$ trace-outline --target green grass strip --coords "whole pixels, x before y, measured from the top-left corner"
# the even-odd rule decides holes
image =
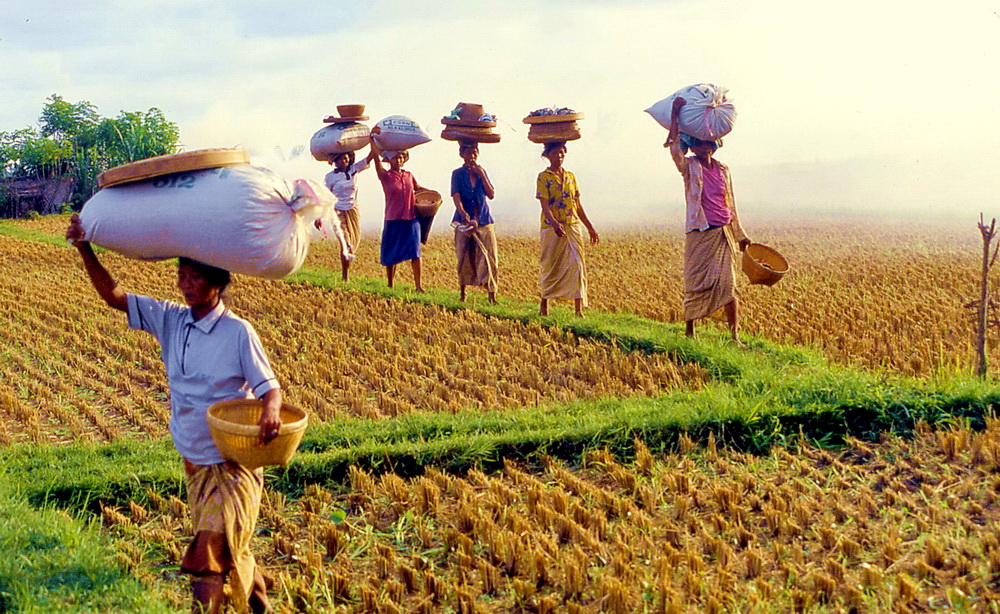
[[[38,242],[63,247],[67,246],[67,240],[63,237],[59,237],[46,232],[29,229],[21,226],[8,223],[0,223],[0,234],[21,240]]]
[[[457,291],[432,288],[420,294],[404,284],[390,289],[382,282],[358,277],[346,283],[342,282],[339,273],[323,270],[303,270],[285,279],[290,283],[302,283],[337,291],[358,291],[386,298],[439,307],[453,311],[472,310],[486,316],[526,323],[535,322],[547,327],[556,327],[579,336],[614,345],[626,352],[664,353],[677,362],[700,364],[715,379],[732,380],[754,371],[767,371],[789,367],[814,367],[826,363],[819,353],[802,348],[778,344],[754,337],[746,337],[742,348],[727,342],[727,335],[704,331],[694,339],[685,337],[682,324],[662,322],[625,313],[613,313],[590,309],[584,318],[579,318],[569,309],[554,307],[548,316],[540,316],[537,304],[500,298],[495,305],[485,301],[461,302]]]
[[[172,608],[159,600],[116,562],[114,549],[91,522],[50,507],[38,509],[11,491],[9,476],[0,476],[0,564],[0,612],[53,613],[103,612],[144,613],[173,612]]]
[[[428,465],[459,472],[475,467],[487,469],[498,468],[506,457],[534,463],[544,454],[576,462],[586,450],[603,446],[622,458],[632,457],[635,437],[657,452],[675,451],[681,433],[703,442],[712,433],[720,445],[763,454],[776,445],[795,447],[802,438],[821,445],[837,445],[847,436],[874,438],[887,431],[910,433],[918,420],[938,426],[956,424],[980,426],[1000,403],[1000,390],[976,380],[952,381],[947,387],[881,380],[871,375],[843,378],[831,373],[807,374],[764,397],[736,386],[722,385],[695,392],[677,392],[654,398],[580,400],[564,405],[503,411],[415,414],[379,421],[345,417],[309,428],[301,448],[288,467],[268,469],[270,485],[294,496],[310,483],[334,484],[342,481],[352,465],[376,473],[389,471],[416,476]],[[20,485],[22,496],[34,505],[56,505],[76,510],[98,510],[98,501],[120,505],[130,500],[145,501],[150,490],[163,494],[178,494],[182,478],[180,460],[166,439],[155,442],[123,441],[102,445],[73,444],[40,448],[20,443],[0,451],[0,460],[12,482]]]

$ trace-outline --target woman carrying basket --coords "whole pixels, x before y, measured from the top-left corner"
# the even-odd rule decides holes
[[[389,170],[384,168],[378,156],[374,157],[375,167],[385,195],[385,213],[380,252],[380,264],[386,267],[387,283],[389,288],[393,287],[396,267],[400,262],[411,261],[416,292],[424,292],[421,277],[421,233],[420,224],[416,214],[415,191],[422,189],[411,173],[401,168],[410,157],[406,149],[396,152],[388,152]]]
[[[252,470],[222,458],[209,433],[206,410],[215,402],[239,398],[261,398],[264,406],[259,423],[261,445],[280,435],[282,392],[252,325],[231,313],[222,301],[222,295],[230,281],[230,272],[184,258],[179,259],[176,283],[187,305],[125,293],[98,259],[88,241],[78,216],[73,214],[65,237],[76,246],[94,288],[110,307],[127,313],[129,328],[148,331],[158,339],[168,379],[171,414],[169,426],[174,445],[183,458],[194,537],[181,562],[181,571],[192,575],[193,611],[211,613],[221,611],[224,594],[223,589],[227,574],[232,586],[232,599],[238,611],[271,612],[265,585],[248,545],[255,530],[263,484],[263,469]]]
[[[466,301],[466,286],[482,286],[486,288],[489,302],[496,304],[497,274],[497,250],[492,218],[487,200],[495,198],[495,190],[484,168],[477,163],[479,150],[476,142],[462,142],[459,147],[459,153],[464,162],[463,166],[453,171],[451,181],[451,192],[456,211],[452,221],[455,227],[455,242],[461,301]]]
[[[583,316],[583,307],[587,306],[587,282],[583,235],[580,225],[586,226],[591,244],[599,243],[599,237],[584,211],[574,174],[562,167],[567,150],[564,142],[554,141],[545,144],[542,156],[549,160],[549,167],[538,175],[536,183],[536,196],[542,208],[540,239],[541,248],[540,315],[548,315],[548,299],[573,299],[576,316]]]
[[[668,138],[663,147],[668,147],[672,158],[684,181],[686,201],[684,268],[684,314],[687,336],[693,336],[695,320],[711,315],[720,309],[724,309],[733,342],[738,342],[738,292],[736,286],[736,252],[745,250],[751,242],[742,228],[737,213],[728,166],[713,158],[720,142],[701,140],[679,132],[678,123],[678,112],[687,103],[682,97],[674,99]],[[689,148],[694,156],[684,156]]]

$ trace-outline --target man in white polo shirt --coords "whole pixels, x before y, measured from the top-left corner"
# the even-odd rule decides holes
[[[261,444],[276,438],[280,430],[281,391],[255,330],[249,323],[233,314],[222,302],[222,295],[230,281],[230,272],[183,258],[179,260],[177,283],[187,305],[125,293],[99,261],[86,238],[78,217],[73,215],[65,236],[77,247],[93,286],[109,306],[127,313],[130,328],[148,331],[158,339],[167,373],[171,408],[170,430],[176,450],[183,456],[194,537],[181,564],[182,571],[192,574],[192,589],[196,612],[218,613],[224,598],[223,587],[227,574],[232,582],[234,604],[240,612],[248,607],[254,612],[271,612],[264,583],[248,547],[257,520],[263,484],[263,473],[223,459],[210,436],[206,414],[213,402],[241,398],[260,398],[265,406],[259,423]]]

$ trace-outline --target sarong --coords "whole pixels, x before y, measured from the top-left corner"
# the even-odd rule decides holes
[[[410,220],[393,220],[384,222],[380,251],[380,265],[385,266],[390,266],[421,257],[420,226],[417,218]]]
[[[188,465],[195,470],[185,476],[188,504],[192,519],[192,530],[197,539],[199,532],[205,531],[224,534],[233,563],[233,569],[229,576],[232,587],[232,601],[237,611],[244,612],[248,607],[248,597],[253,587],[256,563],[249,547],[258,516],[263,485],[263,469],[250,470],[236,463],[227,462],[211,465]],[[185,569],[182,563],[182,571],[203,571]]]
[[[484,286],[488,292],[495,292],[497,288],[497,251],[493,223],[473,229],[467,232],[455,231],[455,246],[456,250],[458,279],[461,286]]]
[[[736,286],[736,264],[734,255],[738,252],[730,225],[706,230],[686,232],[684,258],[684,318],[689,321],[709,316],[735,299],[739,296]]]
[[[341,224],[341,227],[348,244],[350,253],[355,254],[361,239],[360,220],[360,216],[357,207],[347,210],[337,210],[337,214]]]
[[[573,223],[562,226],[566,229],[566,237],[559,237],[552,228],[543,228],[540,233],[541,252],[540,257],[541,270],[540,297],[544,299],[582,299],[582,305],[587,307],[587,282],[582,224]]]

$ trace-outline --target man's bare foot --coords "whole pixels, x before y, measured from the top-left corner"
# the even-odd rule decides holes
[[[489,292],[488,295],[488,299],[490,303],[495,305],[497,304],[497,300],[495,294],[495,292]]]

